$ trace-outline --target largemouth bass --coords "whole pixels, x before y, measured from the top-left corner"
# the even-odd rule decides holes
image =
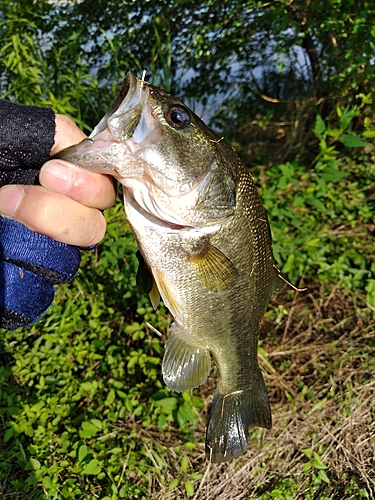
[[[150,296],[156,306],[158,291],[174,318],[161,367],[165,383],[171,390],[184,391],[196,388],[206,380],[210,372],[212,355],[218,370],[219,384],[213,399],[206,435],[206,455],[211,462],[224,462],[240,456],[247,450],[250,426],[258,426],[270,429],[271,413],[265,384],[257,360],[259,324],[278,280],[273,258],[269,225],[253,180],[232,148],[206,125],[180,101],[168,93],[145,82],[129,71],[119,96],[88,139],[64,151],[58,156],[93,172],[110,174],[123,184],[125,211],[146,264],[156,282]]]

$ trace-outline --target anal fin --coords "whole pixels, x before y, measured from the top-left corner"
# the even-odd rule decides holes
[[[166,343],[162,366],[162,370],[164,381],[168,388],[178,392],[181,392],[195,388],[202,384],[207,379],[211,366],[211,360],[209,350],[203,346],[194,344],[189,342],[184,335],[183,328],[173,323],[171,330],[171,334]]]

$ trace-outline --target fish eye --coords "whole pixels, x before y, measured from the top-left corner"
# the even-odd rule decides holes
[[[172,106],[168,111],[166,115],[167,121],[175,128],[179,129],[183,129],[187,127],[190,123],[190,115],[188,111],[184,107],[180,106]]]

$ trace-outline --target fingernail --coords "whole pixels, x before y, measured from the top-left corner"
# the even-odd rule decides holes
[[[22,199],[25,193],[23,186],[13,185],[8,185],[0,188],[0,215],[9,218],[13,218]]]
[[[54,160],[46,163],[41,170],[39,176],[40,181],[43,186],[49,189],[54,191],[63,193],[67,191],[71,186],[73,181],[73,172],[68,166],[61,162]]]

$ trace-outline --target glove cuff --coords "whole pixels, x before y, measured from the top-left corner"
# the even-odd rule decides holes
[[[33,232],[18,222],[0,217],[0,328],[13,329],[35,322],[52,303],[54,295],[54,285],[71,280],[79,268],[80,260],[80,250],[76,247],[57,242],[46,236]]]
[[[1,267],[0,283],[2,281],[0,289],[0,328],[10,329],[14,329],[22,326],[26,326],[38,319],[45,310],[49,307],[53,300],[54,296],[54,287],[44,279],[11,263],[5,262]]]
[[[80,252],[78,248],[73,246],[58,242],[46,236],[32,231],[16,221],[0,218],[0,259],[13,263],[21,268],[32,272],[42,277],[52,284],[58,284],[63,283],[72,279],[79,268],[80,262]]]

